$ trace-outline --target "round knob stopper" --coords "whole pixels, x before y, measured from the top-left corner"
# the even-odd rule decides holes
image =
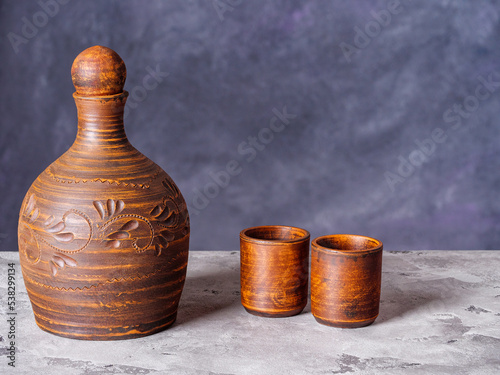
[[[116,52],[109,48],[101,46],[93,46],[82,51],[75,59],[71,68],[72,80],[78,95],[87,96],[97,96],[112,95],[122,93],[126,77],[126,68],[124,62]]]

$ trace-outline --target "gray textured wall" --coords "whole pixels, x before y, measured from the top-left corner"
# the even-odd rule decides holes
[[[307,228],[313,237],[330,233],[354,233],[370,235],[383,240],[387,250],[426,249],[500,249],[500,132],[499,128],[500,102],[500,5],[494,1],[265,1],[261,0],[149,1],[61,1],[1,1],[0,5],[0,112],[1,116],[0,165],[0,250],[17,249],[17,215],[23,196],[36,176],[71,145],[76,133],[76,117],[70,71],[73,58],[86,47],[99,44],[115,49],[129,68],[126,89],[131,93],[125,127],[132,143],[172,175],[185,197],[192,216],[192,249],[237,249],[239,231],[245,227],[264,224],[287,224]],[[151,69],[157,72],[158,86],[150,91],[140,87]],[[228,164],[233,174],[216,188],[213,175],[223,176]]]

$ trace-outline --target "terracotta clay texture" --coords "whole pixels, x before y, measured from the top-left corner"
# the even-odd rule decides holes
[[[21,207],[18,234],[20,259],[26,287],[31,301],[36,321],[40,328],[55,334],[76,339],[101,340],[126,339],[148,335],[167,328],[175,321],[186,273],[190,232],[188,211],[181,193],[170,177],[157,165],[139,152],[127,140],[123,123],[124,108],[128,93],[122,90],[126,75],[125,64],[115,52],[105,47],[96,46],[83,51],[75,60],[72,70],[73,81],[77,90],[74,96],[78,112],[78,134],[72,147],[52,164],[37,178],[29,189]]]
[[[313,240],[311,254],[311,309],[314,316],[319,323],[336,327],[347,328],[353,328],[365,326],[374,322],[379,312],[383,245],[381,241],[369,237],[354,235],[339,234],[320,237]]]
[[[309,246],[310,235],[307,231],[299,228],[284,226],[262,226],[243,230],[240,234],[241,290],[241,303],[249,313],[260,316],[269,317],[285,317],[299,314],[307,304],[308,290]]]

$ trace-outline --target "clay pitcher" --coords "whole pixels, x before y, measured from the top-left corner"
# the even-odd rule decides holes
[[[186,204],[179,190],[167,173],[133,147],[129,142],[124,131],[123,116],[128,93],[123,91],[126,75],[125,64],[118,54],[106,47],[94,46],[80,53],[74,61],[71,71],[76,91],[74,95],[78,113],[78,130],[76,140],[69,150],[53,163],[37,178],[29,189],[21,206],[18,231],[19,253],[24,280],[38,327],[57,335],[78,339],[97,340],[126,339],[148,335],[162,330],[174,323],[185,279],[189,244],[189,218]]]

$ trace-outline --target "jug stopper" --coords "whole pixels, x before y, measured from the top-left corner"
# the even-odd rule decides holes
[[[101,46],[93,46],[82,51],[74,60],[71,70],[72,80],[76,90],[76,94],[80,96],[102,96],[113,95],[122,93],[126,78],[126,68],[123,60],[116,52],[109,48]]]

